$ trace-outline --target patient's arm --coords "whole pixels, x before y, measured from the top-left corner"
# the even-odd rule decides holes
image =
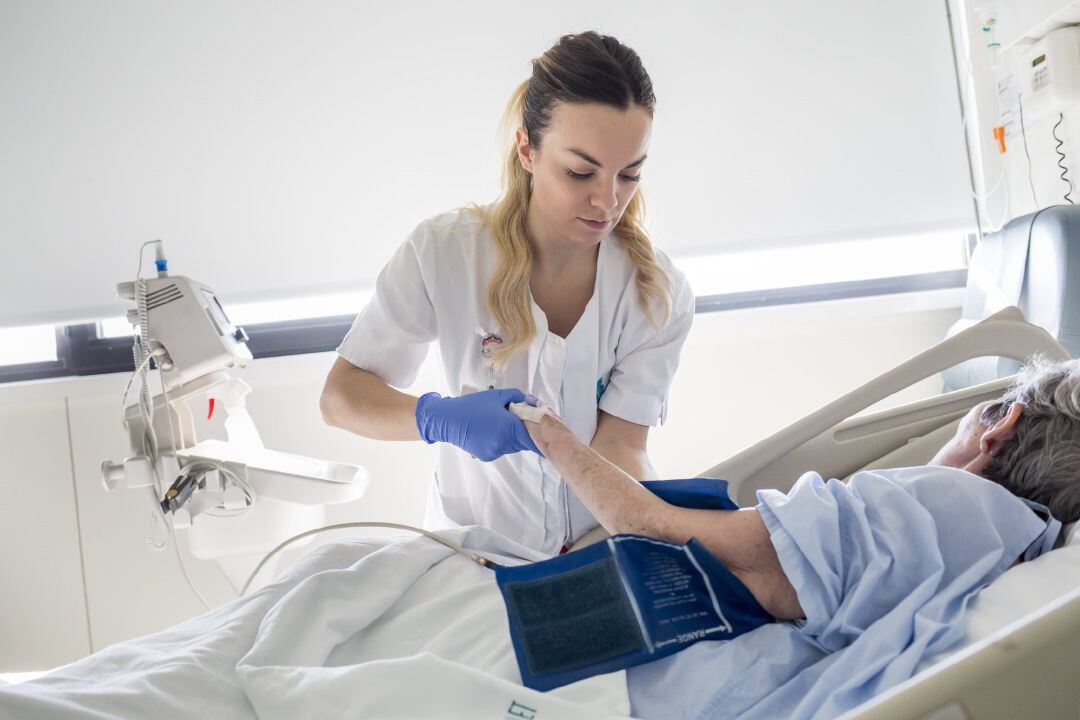
[[[804,618],[795,590],[784,573],[763,521],[755,509],[732,511],[684,509],[662,501],[624,472],[578,440],[561,422],[550,416],[544,416],[540,423],[525,422],[528,430],[539,448],[558,470],[564,479],[610,533],[634,533],[680,543],[696,538],[746,586],[766,611],[780,619]]]

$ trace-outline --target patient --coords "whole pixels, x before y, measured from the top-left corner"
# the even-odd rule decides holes
[[[1070,523],[1080,518],[1080,361],[1054,362],[1037,358],[1022,369],[1015,384],[1000,399],[975,406],[962,420],[955,435],[928,465],[962,469],[965,473],[926,469],[923,473],[902,472],[903,480],[892,476],[898,471],[876,471],[876,483],[906,483],[914,476],[944,482],[975,479],[966,474],[983,477],[1021,498],[1043,505],[1061,522]],[[741,580],[768,612],[780,620],[805,618],[804,610],[774,546],[775,530],[770,529],[771,504],[765,497],[759,506],[734,512],[686,509],[667,504],[581,442],[560,422],[549,414],[539,423],[525,423],[538,447],[556,467],[573,490],[610,534],[632,533],[683,543],[695,536]],[[975,496],[985,492],[976,483]]]
[[[552,416],[526,425],[537,445],[608,532],[640,534],[683,544],[695,537],[750,591],[766,612],[778,620],[730,640],[702,641],[666,658],[627,669],[627,683],[634,717],[834,718],[911,677],[922,659],[955,647],[964,637],[964,615],[969,599],[1020,560],[1029,560],[1056,546],[1061,522],[1075,522],[1080,516],[1080,361],[1035,360],[1023,368],[1015,384],[1000,399],[975,406],[962,420],[955,435],[926,466],[857,472],[847,483],[806,472],[788,493],[759,491],[757,507],[734,511],[685,509],[668,504],[581,443]]]

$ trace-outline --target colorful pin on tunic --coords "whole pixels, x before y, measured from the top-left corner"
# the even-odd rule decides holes
[[[484,358],[490,360],[495,355],[503,341],[500,337],[494,334],[487,334],[483,339],[481,343],[481,353]]]

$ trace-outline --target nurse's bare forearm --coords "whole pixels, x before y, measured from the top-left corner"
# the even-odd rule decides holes
[[[657,497],[624,472],[578,440],[561,422],[546,415],[539,423],[525,423],[535,443],[606,530],[611,533],[634,533],[679,543],[696,538],[742,582],[769,613],[780,619],[796,619],[804,616],[794,588],[784,573],[764,522],[755,508],[735,511],[686,509],[671,505]]]
[[[331,426],[340,428],[361,436],[381,440],[419,440],[419,434],[415,419],[416,397],[399,391],[389,385],[373,374],[357,367],[339,357],[328,375],[320,401],[324,421]]]
[[[657,473],[651,463],[645,450],[637,446],[621,443],[595,441],[589,446],[606,459],[632,477],[638,480],[649,480],[658,479]]]

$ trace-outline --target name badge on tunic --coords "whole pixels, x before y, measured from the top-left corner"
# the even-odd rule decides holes
[[[480,348],[481,355],[484,359],[488,374],[488,381],[489,389],[495,388],[495,367],[494,358],[503,342],[502,338],[498,335],[488,331],[479,326],[474,331],[481,337]]]

